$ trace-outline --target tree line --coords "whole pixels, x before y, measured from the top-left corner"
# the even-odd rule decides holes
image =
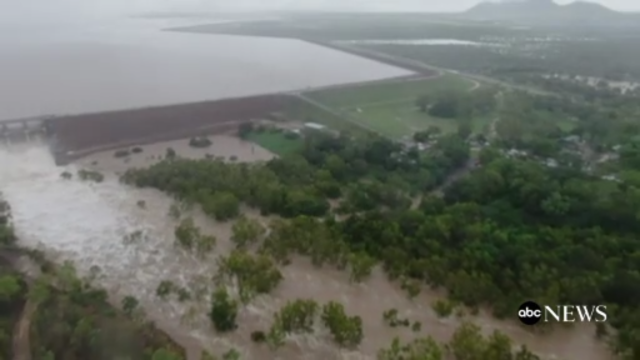
[[[147,169],[130,170],[123,178],[125,182],[162,189],[178,197],[203,203],[213,191],[223,191],[267,214],[277,214],[283,217],[270,225],[271,232],[260,246],[260,252],[285,265],[293,252],[309,256],[317,266],[331,265],[350,270],[354,281],[364,280],[375,263],[381,263],[391,278],[402,280],[405,288],[416,291],[415,282],[448,289],[451,298],[471,307],[490,307],[497,317],[513,317],[523,299],[535,299],[544,303],[606,303],[612,305],[616,350],[630,359],[639,356],[638,340],[640,294],[636,286],[640,281],[635,260],[638,256],[636,211],[640,193],[635,187],[604,181],[568,167],[549,168],[532,161],[518,161],[504,158],[498,153],[483,153],[484,166],[456,183],[441,198],[425,195],[418,208],[411,208],[405,200],[416,194],[425,193],[446,174],[468,158],[468,148],[456,134],[439,138],[434,151],[427,154],[407,151],[381,139],[344,139],[327,136],[306,139],[302,153],[256,165],[223,163],[210,160],[168,160]],[[344,204],[337,209],[343,220],[338,220],[327,205],[331,198]]]

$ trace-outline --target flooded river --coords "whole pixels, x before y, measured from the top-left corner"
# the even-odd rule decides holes
[[[408,75],[408,71],[296,40],[258,38],[180,33],[159,30],[167,28],[211,21],[191,19],[140,19],[110,16],[54,22],[30,21],[7,21],[9,15],[5,14],[0,21],[0,120],[52,114],[69,114],[198,101],[300,89],[311,87],[373,80]]]
[[[376,351],[397,336],[406,339],[429,334],[445,342],[460,322],[455,318],[443,320],[436,317],[430,305],[443,295],[428,290],[412,301],[378,270],[365,284],[351,285],[346,274],[328,269],[317,269],[301,258],[282,269],[285,280],[271,295],[260,297],[239,313],[239,329],[231,334],[219,335],[213,332],[207,316],[212,275],[216,272],[216,257],[231,251],[230,224],[214,222],[195,209],[190,213],[204,232],[217,236],[218,244],[210,258],[200,259],[175,248],[173,234],[176,222],[167,215],[172,199],[158,191],[128,187],[118,182],[117,174],[132,166],[143,166],[152,162],[170,146],[183,156],[201,158],[205,155],[235,157],[240,161],[267,160],[272,156],[265,150],[231,137],[216,137],[210,149],[191,149],[186,140],[148,146],[128,162],[114,158],[112,153],[97,154],[65,167],[56,167],[45,144],[0,145],[0,190],[11,205],[20,245],[41,249],[55,261],[72,260],[82,276],[94,275],[97,285],[106,288],[115,302],[130,294],[138,298],[149,318],[189,350],[189,360],[198,358],[201,350],[208,349],[219,355],[230,348],[239,349],[246,360],[299,359],[321,360],[344,359],[374,359]],[[164,104],[305,88],[407,75],[407,71],[297,41],[161,32],[161,28],[190,25],[184,21],[124,19],[119,18],[55,23],[0,22],[0,119],[51,114],[62,114]],[[349,352],[336,349],[322,331],[319,336],[290,338],[286,346],[275,354],[250,340],[251,331],[266,329],[272,321],[273,312],[287,301],[299,298],[314,298],[320,302],[341,301],[349,313],[362,316],[365,338],[359,349]],[[609,357],[604,345],[595,341],[592,327],[557,332],[549,336],[534,336],[513,323],[498,322],[483,314],[473,319],[487,332],[498,328],[549,359],[584,360],[605,360]],[[175,299],[161,300],[154,292],[163,279],[193,291],[204,288],[202,299],[180,302]],[[382,312],[397,307],[402,315],[422,323],[422,331],[416,334],[404,329],[393,329],[383,324]],[[61,179],[64,170],[75,174],[82,166],[101,170],[106,176],[105,183],[97,184]],[[133,241],[134,232],[142,235]]]
[[[219,354],[233,347],[241,351],[245,360],[300,359],[321,360],[344,359],[375,359],[376,351],[397,336],[407,340],[418,335],[430,335],[445,342],[460,322],[457,318],[438,319],[430,305],[443,294],[426,290],[412,301],[378,269],[368,281],[359,285],[350,284],[347,274],[329,269],[317,269],[304,259],[297,259],[290,265],[282,269],[285,279],[271,295],[259,297],[239,313],[239,329],[231,334],[219,335],[214,332],[207,317],[212,276],[215,272],[216,256],[227,254],[232,248],[230,223],[218,223],[208,219],[199,211],[191,212],[198,226],[219,240],[214,254],[208,259],[198,259],[175,248],[172,233],[177,223],[167,215],[172,199],[158,191],[131,188],[118,183],[116,174],[131,166],[149,165],[170,146],[183,156],[200,158],[207,154],[226,157],[237,156],[239,161],[265,160],[271,156],[265,151],[231,137],[213,137],[213,147],[206,149],[190,149],[187,140],[145,146],[142,154],[134,155],[129,162],[114,158],[113,152],[94,155],[64,168],[55,167],[46,147],[31,145],[0,148],[0,189],[12,206],[16,228],[22,245],[40,248],[57,261],[72,260],[82,275],[97,274],[97,284],[107,289],[116,301],[128,295],[137,297],[151,319],[188,349],[193,360],[203,348]],[[362,316],[365,338],[359,350],[350,352],[342,351],[333,346],[324,333],[313,337],[291,337],[284,348],[274,353],[250,340],[251,331],[266,329],[272,321],[273,312],[288,301],[296,298],[313,298],[320,302],[338,301],[344,304],[348,312]],[[485,314],[473,318],[487,333],[497,329],[507,333],[517,343],[524,343],[547,359],[582,360],[610,360],[606,347],[595,339],[595,330],[588,327],[557,331],[548,336],[533,335],[515,323],[498,322]],[[154,294],[158,284],[165,279],[193,291],[199,288],[207,288],[203,299],[181,302],[174,298],[162,300]],[[382,312],[392,308],[400,309],[400,315],[422,323],[422,331],[417,334],[405,329],[392,329],[382,322]],[[101,171],[108,176],[104,183],[94,184],[62,179],[60,173],[65,170],[74,173],[81,167],[90,167]],[[139,230],[143,236],[135,241],[127,241],[127,236]],[[147,204],[143,210],[137,203],[142,200]],[[259,217],[250,211],[248,216]]]

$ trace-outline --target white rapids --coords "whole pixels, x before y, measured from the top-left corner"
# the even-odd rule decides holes
[[[176,251],[173,247],[173,224],[166,220],[165,224],[151,223],[161,213],[166,214],[171,202],[168,198],[151,191],[130,188],[119,183],[115,176],[108,177],[101,184],[61,179],[61,172],[67,171],[75,175],[78,169],[75,165],[56,167],[46,146],[23,145],[0,149],[0,190],[12,207],[12,213],[17,235],[22,246],[40,249],[57,263],[68,260],[73,262],[80,276],[94,278],[95,284],[106,289],[115,301],[129,295],[136,296],[152,320],[159,320],[160,327],[171,333],[171,328],[179,329],[182,315],[186,312],[185,305],[172,301],[161,301],[154,293],[160,281],[167,279],[180,286],[189,288],[189,282],[199,275],[210,278],[212,269],[205,263],[193,260],[189,255]],[[127,244],[123,239],[135,232],[143,232],[142,240]],[[137,203],[143,196],[148,205],[148,210],[139,209]],[[181,336],[187,335],[184,329],[180,329]],[[203,315],[203,328],[208,327]],[[192,334],[196,337],[205,336],[196,332]]]

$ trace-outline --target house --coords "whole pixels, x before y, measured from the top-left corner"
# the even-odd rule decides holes
[[[611,181],[620,182],[619,178],[615,175],[605,175],[600,178],[603,180]]]
[[[559,166],[558,161],[554,159],[549,158],[544,161],[544,164],[548,167],[555,168]]]
[[[309,129],[318,130],[322,130],[326,128],[324,125],[319,124],[311,122],[308,122],[304,124],[305,127]]]
[[[568,136],[563,139],[565,142],[574,143],[578,143],[580,141],[580,137],[576,135],[571,135],[569,136]]]

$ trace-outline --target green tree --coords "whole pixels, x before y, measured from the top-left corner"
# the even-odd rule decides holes
[[[203,204],[203,210],[209,215],[214,216],[216,220],[223,221],[235,218],[239,213],[239,200],[232,192],[217,192],[212,195],[206,197]]]
[[[497,331],[494,331],[491,336],[487,340],[487,346],[484,355],[485,359],[506,360],[512,360],[514,356],[512,350],[513,345],[510,338],[504,334]]]
[[[313,332],[313,326],[319,307],[315,301],[299,299],[288,303],[275,314],[275,321],[285,333],[309,333]]]
[[[485,354],[487,351],[487,344],[481,333],[480,329],[477,325],[469,323],[463,323],[454,333],[448,345],[448,349],[456,360],[473,360],[479,357],[480,354]]]
[[[224,288],[220,287],[213,293],[213,298],[211,307],[210,318],[215,328],[219,332],[227,332],[235,330],[237,328],[236,319],[238,311],[238,303],[234,300],[231,299],[227,291]]]
[[[269,332],[266,335],[266,342],[274,351],[284,345],[285,341],[286,334],[279,323],[275,322],[270,328]]]
[[[232,348],[223,354],[222,359],[225,360],[239,360],[240,358],[240,354],[237,350]]]
[[[219,260],[219,271],[216,277],[218,281],[230,280],[234,277],[237,281],[240,294],[240,299],[246,304],[257,295],[268,293],[278,285],[284,277],[269,256],[261,255],[252,255],[245,251],[239,250],[234,250],[230,255]]]
[[[323,306],[321,317],[324,324],[329,330],[332,335],[335,342],[341,346],[352,347],[359,345],[363,338],[362,321],[360,317],[358,316],[349,317],[345,312],[343,305],[335,302],[329,302]]]
[[[458,125],[457,133],[460,138],[464,140],[467,140],[471,135],[473,131],[471,122],[468,118],[464,120],[459,120]]]
[[[135,297],[129,296],[125,296],[127,297],[123,298],[121,303],[123,311],[129,316],[132,316],[137,308],[138,308],[139,302]]]
[[[178,204],[174,203],[170,206],[168,213],[169,216],[175,220],[179,220],[181,218],[182,214],[182,213]]]
[[[180,223],[175,229],[174,233],[177,243],[178,244],[186,249],[191,250],[197,242],[200,235],[200,230],[196,227],[192,218],[185,218]]]
[[[165,158],[168,160],[172,160],[176,159],[177,155],[175,150],[174,149],[169,147],[166,150]]]
[[[429,100],[428,96],[421,96],[416,99],[416,105],[422,113],[427,112],[429,104]]]
[[[204,256],[214,250],[217,243],[217,238],[212,235],[203,235],[201,233],[197,240],[196,245],[196,249],[200,256]]]
[[[152,360],[183,360],[184,358],[167,349],[159,349],[154,352],[152,356]]]
[[[403,345],[399,342],[401,341],[395,337],[390,347],[379,351],[377,356],[377,360],[444,360],[444,352],[440,345],[431,337],[416,339],[407,344]]]
[[[156,295],[161,298],[164,299],[177,289],[177,287],[172,281],[166,280],[162,280],[159,284],[156,290]]]
[[[452,315],[454,310],[455,310],[455,303],[449,300],[444,300],[440,299],[433,303],[432,307],[438,316],[438,317],[443,318],[448,317]]]
[[[349,262],[351,270],[351,274],[350,279],[355,282],[360,282],[371,275],[372,270],[376,263],[376,260],[367,254],[365,253],[355,253],[350,255]]]
[[[232,226],[232,235],[231,240],[235,243],[237,248],[243,248],[256,242],[259,238],[265,234],[266,230],[257,220],[248,218],[242,215]]]
[[[22,287],[17,277],[10,275],[2,275],[0,278],[0,302],[10,302],[22,291]]]
[[[199,255],[203,256],[212,251],[215,247],[217,240],[215,236],[202,234],[199,228],[195,226],[195,224],[192,218],[187,218],[182,220],[176,228],[174,232],[176,239],[176,243],[180,246],[188,250],[196,250]]]

